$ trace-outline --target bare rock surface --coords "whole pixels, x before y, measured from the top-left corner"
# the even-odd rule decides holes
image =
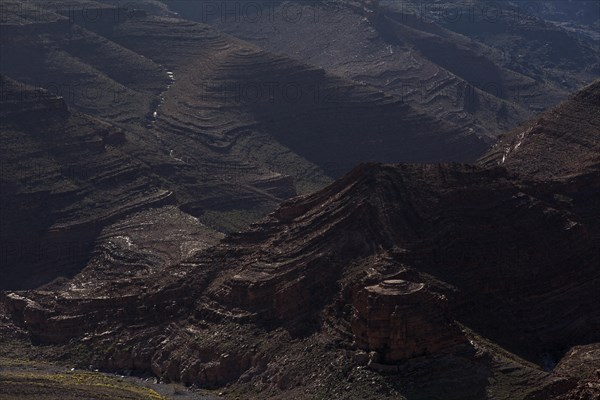
[[[3,6],[1,62],[3,123],[3,241],[6,276],[2,288],[35,288],[58,278],[70,278],[88,264],[100,232],[110,225],[143,210],[172,205],[217,232],[236,232],[274,209],[282,200],[324,187],[363,160],[386,162],[459,161],[475,160],[488,145],[463,126],[443,121],[416,109],[395,96],[282,55],[275,54],[222,33],[209,26],[184,20],[155,2],[133,2],[126,6],[109,2],[9,0]],[[21,263],[25,271],[36,272],[36,279],[30,282],[18,273]],[[249,84],[262,90],[257,97],[248,98]],[[301,96],[288,98],[290,86],[303,92]],[[272,92],[263,88],[272,81],[277,83]]]
[[[588,86],[561,105],[510,134],[476,164],[450,163],[479,157],[485,144],[464,125],[439,119],[377,88],[225,35],[212,27],[181,19],[156,2],[143,2],[123,19],[68,19],[63,1],[41,2],[10,1],[18,9],[2,22],[2,115],[2,211],[3,289],[0,293],[0,329],[2,343],[27,343],[50,359],[76,360],[78,367],[152,375],[164,381],[217,389],[230,398],[469,399],[593,399],[598,393],[600,246],[598,147],[598,83]],[[330,102],[318,103],[312,98],[292,103],[269,97],[250,102],[230,100],[237,84],[272,79],[308,90],[315,82]],[[67,82],[73,78],[105,88],[117,84],[124,100],[118,105],[107,97],[78,99],[18,82],[42,77]],[[415,27],[384,14],[392,34],[426,46],[440,46],[436,26]],[[89,7],[107,16],[120,10],[107,2],[80,1],[74,9]],[[346,172],[357,160],[399,161],[449,161],[445,163],[363,163]],[[111,54],[131,69],[131,76],[103,60]],[[39,56],[22,69],[16,61],[32,54]],[[521,133],[540,125],[517,146]],[[218,85],[202,92],[205,80]],[[252,225],[251,219],[270,212]]]
[[[572,91],[596,78],[600,55],[597,39],[581,37],[562,26],[546,21],[546,17],[552,18],[541,4],[484,1],[464,2],[439,1],[434,4],[412,1],[335,0],[303,2],[267,1],[226,3],[227,1],[173,1],[171,7],[185,17],[196,20],[275,52],[281,53],[336,74],[385,91],[402,99],[431,115],[463,127],[489,140],[529,118],[536,112],[554,105]],[[598,5],[585,4],[590,15],[598,14]]]

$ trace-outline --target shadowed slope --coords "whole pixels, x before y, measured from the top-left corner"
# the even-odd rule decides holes
[[[370,370],[391,374],[379,384],[409,396],[420,392],[410,386],[426,378],[431,396],[436,396],[447,379],[454,381],[453,398],[481,398],[489,384],[489,399],[511,393],[514,398],[524,398],[532,391],[559,384],[558,393],[567,393],[583,381],[565,372],[545,373],[513,354],[517,353],[536,363],[559,359],[570,346],[598,341],[598,309],[593,306],[599,279],[598,239],[587,229],[593,224],[558,201],[550,202],[539,197],[540,189],[523,183],[503,169],[458,165],[411,165],[387,166],[369,164],[360,166],[320,193],[287,201],[266,220],[171,269],[171,273],[136,278],[120,288],[111,285],[93,268],[75,279],[81,289],[66,287],[54,292],[32,292],[4,295],[2,302],[12,319],[37,340],[57,343],[85,335],[93,347],[106,341],[102,333],[120,321],[137,326],[118,330],[124,344],[94,361],[113,368],[148,368],[169,379],[215,387],[232,381],[244,388],[246,372],[258,377],[293,371],[299,364],[319,374],[326,366],[304,365],[307,355],[290,350],[287,346],[315,346],[332,358],[336,351],[348,354],[345,363],[360,363],[363,352],[372,352]],[[421,378],[404,369],[427,360],[438,364]],[[313,383],[294,380],[294,384],[277,381],[280,388],[314,390]],[[410,383],[400,388],[392,382],[397,373]],[[483,376],[504,375],[492,385]],[[455,367],[442,373],[435,368],[455,363]],[[275,341],[288,350],[269,350]],[[96,310],[95,317],[84,317],[83,310]],[[227,335],[226,342],[209,339],[216,336]],[[251,346],[229,346],[237,341]],[[501,371],[512,367],[515,375]],[[103,297],[111,289],[113,299]],[[148,313],[148,309],[163,310],[159,313]],[[359,393],[362,384],[352,383]],[[282,362],[284,354],[292,364]]]
[[[430,115],[452,122],[490,140],[528,118],[536,111],[555,104],[566,96],[568,90],[574,90],[592,79],[600,59],[598,47],[590,40],[580,40],[561,28],[537,19],[530,9],[517,11],[519,7],[503,3],[478,2],[450,4],[442,3],[367,1],[334,1],[251,2],[199,1],[174,1],[169,3],[171,8],[180,12],[184,17],[211,24],[218,29],[265,48],[322,68],[331,73],[354,80],[393,94]],[[488,17],[495,12],[502,14],[496,18]]]
[[[600,173],[600,81],[596,81],[571,97],[568,101],[543,114],[521,127],[504,136],[480,162],[487,165],[499,164],[533,178],[540,179],[566,179],[581,175]]]

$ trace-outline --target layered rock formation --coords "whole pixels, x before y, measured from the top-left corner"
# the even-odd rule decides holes
[[[384,161],[397,155],[428,159],[476,155],[480,142],[461,127],[438,121],[387,94],[233,39],[208,27],[176,18],[154,2],[114,23],[62,22],[61,14],[44,7],[43,24],[31,23],[28,5],[6,24],[13,38],[29,38],[42,49],[66,45],[50,33],[37,36],[30,31],[67,28],[101,46],[108,42],[147,67],[146,71],[163,71],[168,85],[162,95],[142,78],[133,82],[131,105],[116,118],[102,101],[86,115],[70,100],[2,77],[2,161],[2,244],[7,238],[29,244],[83,243],[86,247],[74,257],[72,247],[57,256],[26,260],[27,251],[6,251],[8,287],[47,285],[33,290],[0,292],[0,332],[5,337],[53,347],[68,359],[76,351],[80,365],[110,370],[153,374],[163,380],[223,389],[227,396],[249,398],[305,398],[586,399],[598,395],[596,364],[600,311],[596,305],[600,271],[598,141],[598,84],[593,84],[545,115],[540,130],[517,146],[511,142],[538,122],[534,121],[510,135],[477,164],[362,164],[319,192],[289,199],[263,220],[225,238],[202,222],[215,221],[215,227],[234,229],[297,190],[296,181],[306,190],[327,182],[324,170],[333,175],[367,154]],[[264,98],[249,102],[234,98],[236,83],[272,79],[306,89],[316,82],[327,96],[341,95],[333,104],[304,99],[293,104]],[[325,155],[334,150],[338,139],[359,149],[340,148],[337,163],[328,166]],[[361,114],[374,132],[367,137],[358,122]],[[218,85],[198,94],[205,78]],[[266,160],[276,149],[280,157],[270,165]],[[90,74],[95,79],[109,77],[112,71]],[[34,274],[40,281],[26,282],[23,273]],[[404,124],[401,133],[385,121]],[[54,65],[48,51],[42,62]],[[568,135],[580,131],[579,142]]]
[[[229,5],[226,1],[174,1],[169,4],[186,17],[212,25],[221,30],[275,52],[282,53],[337,74],[385,91],[399,97],[432,115],[466,128],[480,136],[494,137],[518,124],[543,108],[554,105],[569,92],[596,78],[594,70],[600,61],[597,43],[589,39],[580,39],[563,28],[546,23],[539,8],[519,4],[479,2],[438,2],[431,4],[415,1],[357,1],[337,0],[310,2],[238,2]],[[527,57],[523,56],[524,48],[528,48]]]
[[[395,97],[223,35],[208,26],[183,20],[154,2],[140,2],[140,9],[96,2],[44,2],[11,0],[5,4],[6,16],[2,22],[1,72],[31,86],[21,94],[7,87],[2,96],[8,126],[17,136],[3,135],[6,165],[2,178],[6,188],[3,233],[7,275],[4,287],[34,287],[60,276],[69,276],[85,267],[94,251],[110,251],[102,244],[93,251],[95,239],[105,227],[136,212],[166,204],[179,206],[181,211],[218,231],[233,232],[272,210],[281,200],[322,187],[357,163],[369,159],[387,162],[473,160],[483,152],[486,144],[464,128],[437,120],[416,110]],[[23,260],[28,271],[39,270],[38,279],[27,283],[29,273],[18,279],[18,260]],[[56,97],[46,96],[40,104],[29,98],[35,87],[44,87]],[[33,191],[16,181],[38,174]],[[24,246],[16,233],[23,229],[23,240],[34,231],[36,239]],[[47,146],[53,146],[50,152],[32,163],[31,152],[47,152]],[[261,91],[257,98],[247,98],[248,90],[258,87]],[[290,88],[301,92],[299,98],[290,98]],[[174,223],[165,222],[164,229],[177,229]],[[166,260],[160,256],[141,265]],[[179,213],[167,212],[177,221]]]
[[[548,179],[557,180],[572,179],[578,176],[597,174],[600,163],[600,145],[597,138],[600,130],[600,115],[594,111],[600,101],[600,81],[596,81],[574,95],[567,101],[555,108],[541,115],[527,124],[505,135],[486,156],[481,159],[481,163],[488,165],[499,164],[535,179]],[[541,157],[537,155],[541,152],[545,154]]]
[[[428,354],[436,354],[467,341],[465,336],[448,318],[446,299],[442,296],[434,294],[425,289],[425,284],[396,280],[383,280],[377,285],[365,287],[358,295],[354,303],[355,312],[352,322],[352,331],[358,347],[368,351],[374,351],[383,363],[391,363]]]
[[[172,202],[172,193],[154,185],[145,165],[122,151],[124,132],[108,124],[85,115],[70,112],[62,98],[42,90],[30,88],[2,76],[2,208],[2,229],[3,287],[10,287],[29,279],[30,286],[37,286],[57,276],[74,275],[85,263],[94,240],[102,225],[116,220],[131,212]]]
[[[472,2],[463,2],[441,1],[430,7],[418,7],[419,2],[409,1],[407,8],[416,10],[425,18],[434,20],[446,28],[483,43],[500,51],[502,55],[503,65],[515,72],[550,82],[574,91],[598,76],[600,64],[598,58],[598,31],[600,8],[597,3],[584,0],[575,2],[552,1],[527,3],[512,1],[493,3],[483,0],[477,0]],[[533,107],[541,105],[538,100],[534,99]]]
[[[368,362],[367,376],[377,376],[386,395],[426,393],[418,385],[426,378],[431,396],[439,395],[442,387],[431,383],[455,380],[452,398],[501,398],[509,393],[514,398],[536,398],[532,391],[576,398],[597,389],[563,371],[543,372],[547,357],[555,357],[571,346],[597,341],[598,309],[594,306],[598,277],[597,238],[589,233],[590,224],[558,202],[552,204],[536,196],[541,191],[503,170],[457,165],[416,165],[386,166],[363,165],[320,193],[287,202],[268,219],[175,267],[170,272],[132,279],[120,288],[102,284],[102,274],[77,277],[82,288],[66,287],[58,291],[5,294],[1,302],[14,322],[36,339],[57,344],[78,336],[95,350],[94,364],[112,368],[150,369],[163,378],[212,387],[237,382],[235,387],[274,388],[299,391],[310,398],[319,394],[318,383],[339,391],[338,385],[350,385],[359,394],[363,384],[334,378],[326,365],[305,364],[313,356],[305,350],[312,347],[319,357],[334,358],[343,371]],[[289,377],[300,368],[327,377],[303,382]],[[394,386],[397,375],[410,384]],[[100,351],[118,336],[118,344]],[[516,354],[540,364],[537,368]]]

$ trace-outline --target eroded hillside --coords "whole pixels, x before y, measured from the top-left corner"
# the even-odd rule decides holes
[[[540,1],[520,5],[507,2],[437,2],[433,4],[417,1],[332,0],[301,2],[276,2],[174,1],[169,4],[184,16],[212,25],[219,29],[265,48],[323,68],[333,73],[394,94],[430,114],[463,127],[489,140],[522,122],[546,107],[553,106],[568,94],[599,76],[600,54],[597,40],[586,36],[582,38],[564,27],[548,22],[544,18],[561,18]],[[597,5],[589,3],[590,18],[599,17]]]
[[[127,8],[107,2],[19,1],[3,2],[2,38],[0,71],[7,77],[3,103],[21,109],[17,116],[3,120],[5,202],[3,232],[7,274],[18,276],[18,260],[22,260],[28,271],[43,270],[35,281],[27,282],[29,274],[21,274],[21,283],[10,278],[3,287],[34,286],[81,270],[93,256],[95,239],[113,222],[126,221],[133,213],[165,204],[173,205],[170,213],[175,222],[164,223],[185,233],[197,223],[208,225],[206,243],[211,243],[213,232],[235,232],[270,211],[284,199],[321,188],[362,161],[472,161],[484,152],[487,144],[463,127],[445,122],[415,109],[397,97],[260,48],[221,33],[208,26],[183,20],[156,2],[138,2]],[[38,109],[50,101],[30,99],[38,86],[47,90],[57,108],[38,119]],[[180,257],[180,253],[157,256],[140,264],[149,265]],[[33,201],[22,184],[37,173]],[[45,256],[48,247],[66,249],[56,256]],[[30,85],[13,91],[11,79]],[[78,229],[68,234],[54,234],[67,226]],[[29,154],[49,152],[39,162]],[[27,207],[40,211],[32,217]],[[120,236],[129,237],[120,227]],[[27,235],[37,238],[28,243]]]
[[[35,374],[14,365],[15,356],[96,370],[145,376],[207,389],[229,398],[465,399],[586,400],[600,396],[600,310],[596,304],[600,273],[600,158],[600,83],[591,83],[560,104],[507,133],[489,150],[494,137],[593,78],[598,58],[592,22],[565,5],[545,4],[538,15],[514,19],[519,7],[510,1],[501,19],[460,25],[384,1],[272,2],[275,14],[300,8],[319,17],[309,26],[273,19],[268,22],[220,19],[217,2],[116,1],[8,0],[2,3],[0,54],[1,192],[0,391],[28,399],[71,389],[68,395],[137,397],[156,393],[90,372],[58,373],[44,363]],[[443,12],[462,11],[460,3],[436,2]]]
[[[89,350],[91,363],[108,369],[150,371],[166,380],[209,387],[228,387],[225,393],[246,398],[324,397],[370,398],[541,399],[589,399],[600,392],[596,375],[599,310],[595,305],[599,278],[598,174],[588,174],[589,163],[558,181],[542,179],[534,180],[504,167],[454,164],[402,165],[363,164],[320,192],[286,201],[271,216],[166,270],[118,279],[92,264],[69,283],[52,289],[2,294],[4,326],[35,341],[62,347],[75,338]],[[598,94],[598,84],[586,88],[554,111],[564,110]],[[587,120],[598,113],[598,102],[586,107]],[[600,131],[589,131],[590,146],[598,144]],[[547,138],[556,147],[564,146],[552,131]],[[556,156],[539,150],[539,159]]]

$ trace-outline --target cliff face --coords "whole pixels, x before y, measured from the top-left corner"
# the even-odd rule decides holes
[[[208,26],[183,20],[154,2],[130,3],[128,8],[110,2],[10,1],[3,8],[0,72],[11,78],[30,85],[26,96],[5,90],[3,103],[9,128],[19,132],[6,143],[6,167],[3,176],[7,190],[3,231],[8,270],[16,277],[3,282],[5,288],[33,287],[83,269],[95,251],[94,241],[106,227],[136,212],[165,205],[174,205],[197,222],[182,225],[183,232],[201,223],[221,232],[239,231],[251,221],[271,211],[282,200],[321,188],[362,160],[397,161],[461,161],[477,159],[487,145],[463,127],[440,121],[378,90],[339,77],[217,32]],[[49,246],[25,245],[9,232],[22,230],[25,242],[28,229]],[[28,282],[29,274],[18,277],[17,259],[27,258],[28,271],[40,270],[39,280]],[[41,175],[31,196],[18,182],[25,175]],[[46,88],[50,94],[40,103],[27,98],[36,94],[34,87]],[[48,152],[39,163],[27,161],[32,152]],[[176,221],[184,221],[178,211],[167,212]],[[181,257],[178,251],[174,257],[161,255],[153,260]],[[29,138],[49,138],[28,143]],[[174,229],[177,224],[164,222]]]
[[[553,105],[596,77],[600,58],[597,44],[593,39],[546,20],[548,6],[504,2],[491,4],[485,1],[457,2],[438,1],[434,5],[417,1],[361,1],[333,0],[313,2],[239,2],[230,5],[225,1],[172,1],[169,6],[185,17],[201,22],[270,50],[323,68],[327,71],[385,91],[404,100],[431,115],[466,128],[489,140],[524,121],[542,109]],[[597,5],[587,4],[588,9],[598,14]],[[579,17],[566,17],[572,22]]]
[[[600,163],[600,144],[598,140],[600,129],[600,114],[597,109],[600,98],[600,81],[596,81],[574,95],[569,100],[541,115],[522,127],[511,132],[501,139],[487,155],[482,158],[480,162],[486,165],[498,164],[534,179],[547,179],[558,180],[571,179],[578,176],[583,180],[585,175],[597,174]],[[536,156],[541,153],[545,155],[542,157]]]
[[[510,336],[513,349],[528,352],[537,346],[539,351],[579,335],[567,327],[583,323],[584,317],[568,317],[576,303],[587,310],[591,304],[598,257],[592,222],[585,220],[558,202],[552,203],[537,197],[537,189],[521,184],[501,169],[486,170],[459,166],[413,166],[391,167],[363,166],[324,191],[310,197],[283,205],[270,222],[256,228],[257,235],[269,232],[269,237],[255,242],[251,233],[241,237],[236,245],[249,250],[238,268],[229,273],[230,278],[211,291],[218,300],[266,319],[288,320],[303,317],[295,310],[315,307],[329,295],[333,296],[332,285],[344,275],[347,266],[374,255],[389,254],[393,264],[410,266],[435,277],[459,290],[451,295],[460,305],[465,318],[500,341]],[[577,284],[567,287],[563,283],[565,271],[575,271]],[[580,340],[592,332],[592,324],[579,332],[587,332]],[[321,293],[318,300],[307,294],[315,292]],[[278,215],[286,222],[279,226]],[[279,299],[296,298],[290,303]],[[397,273],[390,265],[389,274]]]
[[[366,287],[359,292],[354,302],[355,313],[352,320],[352,331],[358,347],[367,351],[377,352],[378,358],[370,361],[388,364],[428,354],[438,354],[468,341],[465,336],[453,323],[448,313],[447,300],[443,295],[437,295],[425,289],[425,284],[396,279],[385,280],[376,285]]]
[[[38,287],[30,290],[0,292],[0,329],[3,336],[44,344],[63,354],[82,353],[81,364],[116,371],[150,372],[164,380],[224,389],[229,395],[247,398],[347,398],[544,399],[549,397],[582,400],[599,395],[596,366],[600,311],[596,305],[600,273],[600,238],[598,152],[598,84],[591,85],[554,110],[509,135],[477,164],[361,164],[311,196],[291,196],[324,184],[359,159],[449,160],[473,158],[482,144],[463,128],[431,117],[384,93],[223,35],[210,27],[176,18],[154,2],[120,20],[64,22],[61,0],[34,22],[26,5],[1,27],[27,46],[2,45],[23,59],[28,52],[43,55],[21,71],[13,61],[0,64],[13,75],[42,76],[46,66],[60,79],[93,66],[82,82],[119,83],[130,96],[121,109],[105,97],[85,104],[2,77],[2,240],[4,288]],[[277,91],[250,101],[237,90],[242,82],[273,82],[307,91],[317,85],[326,103],[303,97],[292,103]],[[128,77],[102,61],[104,45],[112,49],[137,71]],[[204,224],[231,231],[290,196],[266,218],[226,237]],[[71,31],[76,43],[67,43],[55,32]],[[64,75],[54,57],[66,58]]]
[[[128,147],[127,131],[91,116],[70,110],[62,97],[21,84],[2,76],[2,138],[1,217],[3,288],[37,287],[60,277],[71,278],[89,263],[103,258],[105,269],[117,252],[122,273],[125,265],[166,266],[187,256],[194,250],[215,242],[221,235],[174,207],[177,202],[173,192],[167,189],[153,169],[131,153]],[[135,252],[127,260],[122,253]],[[182,250],[173,250],[171,240]],[[138,232],[145,229],[146,238]],[[153,244],[160,237],[163,243]],[[111,243],[107,237],[116,237]],[[151,228],[143,228],[151,222]],[[180,241],[187,234],[187,240]]]
[[[598,394],[594,365],[600,315],[596,305],[599,257],[598,179],[593,162],[574,165],[555,160],[570,171],[556,179],[545,179],[495,166],[449,164],[415,165],[362,164],[328,187],[312,195],[287,200],[266,219],[208,249],[207,232],[175,208],[137,214],[106,227],[87,267],[71,280],[34,291],[3,293],[0,302],[5,330],[26,335],[33,341],[64,347],[75,338],[91,353],[86,361],[103,368],[150,371],[164,379],[209,387],[229,386],[244,397],[315,396],[347,394],[351,398],[445,395],[450,398],[584,399]],[[588,87],[560,107],[578,110],[588,122],[597,114],[597,102],[581,103],[597,94],[596,85]],[[166,224],[155,227],[165,237],[152,245],[159,234],[142,227],[162,214]],[[581,147],[582,157],[600,139],[596,131],[583,131],[589,144]],[[185,238],[187,244],[177,247],[179,256],[164,258]],[[561,135],[546,138],[554,143],[560,149]]]
[[[411,165],[389,166],[370,164],[361,166],[321,192],[284,203],[274,214],[245,233],[233,236],[165,272],[139,277],[119,285],[107,281],[92,267],[60,290],[5,294],[1,302],[13,320],[35,340],[58,344],[85,335],[87,344],[99,350],[118,334],[120,344],[94,357],[94,363],[112,368],[150,369],[164,378],[213,387],[235,382],[236,386],[318,393],[318,385],[349,385],[360,393],[361,381],[340,383],[335,377],[308,381],[291,378],[299,368],[317,375],[330,373],[326,365],[305,364],[315,355],[299,349],[312,347],[318,356],[338,360],[340,369],[366,364],[365,376],[377,376],[386,395],[418,393],[419,381],[428,380],[432,397],[443,389],[434,382],[452,378],[455,390],[452,398],[480,398],[488,376],[503,376],[489,390],[523,399],[532,389],[567,395],[584,382],[565,372],[544,372],[523,359],[542,365],[547,358],[557,360],[569,347],[598,341],[598,308],[594,307],[598,280],[598,238],[591,233],[591,223],[558,201],[554,203],[540,198],[538,186],[530,186],[502,169],[458,165]],[[410,386],[395,386],[397,375]],[[136,328],[115,328],[122,323]]]

